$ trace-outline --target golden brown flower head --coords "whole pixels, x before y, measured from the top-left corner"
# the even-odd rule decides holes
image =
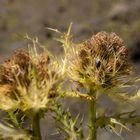
[[[22,78],[22,80],[24,79],[25,81],[25,75],[26,75],[28,71],[29,61],[29,54],[26,50],[22,49],[19,49],[16,51],[15,52],[10,59],[6,60],[0,67],[0,84],[15,84],[16,79],[14,78]]]
[[[45,108],[46,105],[49,100],[49,98],[54,97],[57,93],[58,75],[58,71],[57,73],[55,67],[51,61],[50,63],[50,57],[47,53],[35,54],[34,51],[30,52],[24,49],[17,49],[10,59],[6,60],[0,67],[0,97],[3,97],[0,99],[1,103],[2,101],[6,101],[5,98],[9,99],[12,103],[12,99],[14,101],[20,102],[20,106],[21,104],[23,110],[34,108],[38,109],[41,108]],[[9,110],[10,107],[5,108]]]
[[[75,65],[74,68],[77,73],[78,71],[78,77],[82,77],[79,79],[75,79],[75,81],[85,82],[83,83],[85,84],[89,83],[87,84],[97,85],[105,87],[115,84],[116,78],[120,75],[124,74],[128,74],[128,71],[129,67],[127,62],[128,52],[126,47],[125,47],[122,39],[114,33],[100,32],[90,38],[89,40],[83,42],[78,50],[78,55],[76,60],[74,60]],[[75,75],[74,78],[76,77]]]
[[[126,61],[128,54],[127,48],[124,45],[123,40],[114,33],[109,33],[111,34],[104,32],[100,32],[98,33],[90,39],[84,42],[81,47],[80,56],[83,59],[87,58],[90,54],[94,60],[96,57],[96,61],[100,61],[100,64],[102,60],[105,60],[108,65],[110,65],[112,66],[108,69],[111,71],[113,71],[113,64],[111,65],[111,63],[117,62],[116,63],[118,70],[124,69],[127,62]]]

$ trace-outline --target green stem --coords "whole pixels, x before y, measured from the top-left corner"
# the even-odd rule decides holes
[[[40,127],[40,118],[39,113],[34,113],[32,117],[32,125],[33,135],[33,139],[31,140],[41,140],[41,136]]]
[[[96,124],[96,100],[91,100],[90,103],[90,140],[96,140],[97,139],[97,135]]]

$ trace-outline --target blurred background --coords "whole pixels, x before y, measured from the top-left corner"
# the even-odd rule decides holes
[[[105,31],[114,32],[124,39],[126,45],[130,51],[130,59],[136,67],[137,72],[140,73],[140,0],[0,0],[0,63],[6,58],[17,48],[25,47],[27,46],[26,42],[22,37],[27,33],[31,37],[38,37],[41,43],[48,46],[50,51],[57,55],[61,55],[62,49],[58,43],[53,40],[55,33],[46,29],[46,27],[56,28],[61,31],[67,31],[71,21],[73,24],[72,33],[75,42],[79,42],[86,39],[90,38],[94,34],[98,32],[103,30]],[[88,127],[87,123],[88,121],[88,111],[86,103],[84,101],[80,101],[74,98],[68,105],[71,110],[76,114],[80,113],[85,116],[84,122],[85,136],[88,132]],[[54,124],[50,117],[48,115],[47,119],[42,120],[42,134],[44,139],[50,140],[54,140],[59,138],[52,134],[55,133]],[[98,136],[98,140],[120,140],[121,138],[105,130],[99,130]],[[127,140],[140,140],[140,128],[135,129],[131,128],[135,131],[132,133],[124,133],[123,137]],[[74,104],[74,109],[72,109],[72,104]],[[82,111],[80,109],[82,106]]]

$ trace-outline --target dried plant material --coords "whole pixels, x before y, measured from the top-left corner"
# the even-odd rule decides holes
[[[82,128],[82,121],[78,122],[78,114],[76,118],[72,117],[69,110],[65,111],[59,102],[59,99],[65,97],[74,97],[86,100],[89,104],[89,127],[90,133],[89,140],[96,140],[98,128],[109,128],[114,132],[121,137],[122,130],[130,131],[126,124],[134,125],[138,124],[140,119],[139,111],[135,108],[128,112],[123,112],[119,111],[109,114],[105,112],[101,113],[99,108],[104,109],[100,105],[97,108],[96,104],[100,102],[99,98],[103,94],[108,96],[113,101],[117,99],[119,103],[132,102],[139,99],[139,90],[136,95],[130,96],[126,91],[122,92],[119,88],[132,88],[133,83],[139,82],[139,78],[126,77],[131,73],[131,68],[128,62],[128,52],[126,47],[125,47],[122,39],[114,33],[100,32],[93,36],[89,39],[79,44],[73,43],[71,34],[70,33],[72,24],[66,33],[62,33],[56,30],[50,29],[62,35],[57,41],[61,42],[64,49],[64,57],[62,57],[62,61],[58,61],[46,50],[40,44],[37,38],[33,39],[25,37],[32,42],[29,46],[29,50],[21,49],[16,50],[14,54],[0,66],[0,109],[9,113],[8,121],[12,124],[8,126],[1,124],[0,127],[0,135],[3,135],[3,138],[23,139],[27,137],[26,139],[34,139],[41,140],[40,121],[41,118],[45,112],[50,111],[53,113],[53,117],[56,121],[58,125],[58,129],[61,135],[63,135],[64,139],[77,140],[85,140]],[[24,118],[27,117],[31,120],[29,131],[23,126]],[[37,47],[43,48],[43,52],[39,53],[38,54]],[[5,135],[7,131],[9,135]],[[22,114],[16,114],[16,112],[20,113]]]
[[[114,33],[100,32],[99,32],[90,39],[80,44],[76,49],[76,51],[75,56],[73,60],[71,58],[70,72],[70,76],[73,80],[85,85],[99,88],[99,86],[105,88],[103,87],[108,87],[113,86],[117,84],[117,78],[122,75],[126,75],[130,73],[130,67],[127,62],[128,54],[127,48],[125,47],[122,39]]]
[[[58,81],[59,74],[57,70],[56,72],[57,64],[54,62],[50,62],[50,56],[46,53],[39,54],[35,55],[35,53],[33,49],[32,50],[28,52],[27,50],[23,49],[17,49],[10,59],[6,60],[0,67],[0,86],[1,96],[4,96],[1,99],[1,106],[3,110],[11,109],[14,107],[12,106],[11,106],[3,108],[2,106],[5,97],[5,99],[9,98],[10,101],[16,101],[20,104],[16,107],[22,109],[22,110],[35,109],[45,108],[50,98],[57,96],[57,89],[56,84],[60,85],[59,84],[59,79]],[[3,102],[2,101],[3,98]]]
[[[21,129],[18,129],[10,125],[11,124],[7,125],[2,123],[0,123],[0,135],[4,136],[2,137],[6,139],[11,139],[12,137],[13,140],[17,140],[21,139],[30,140],[32,136],[31,135],[29,132]]]

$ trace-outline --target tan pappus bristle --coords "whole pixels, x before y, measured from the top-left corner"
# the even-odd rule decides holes
[[[17,64],[21,67],[23,67],[29,64],[29,58],[30,60],[29,55],[29,54],[27,50],[25,49],[17,49],[13,55],[11,59],[14,59],[12,60],[16,63],[14,64]]]
[[[79,55],[81,59],[82,59],[86,58],[88,54],[87,53],[85,49],[81,49]]]

